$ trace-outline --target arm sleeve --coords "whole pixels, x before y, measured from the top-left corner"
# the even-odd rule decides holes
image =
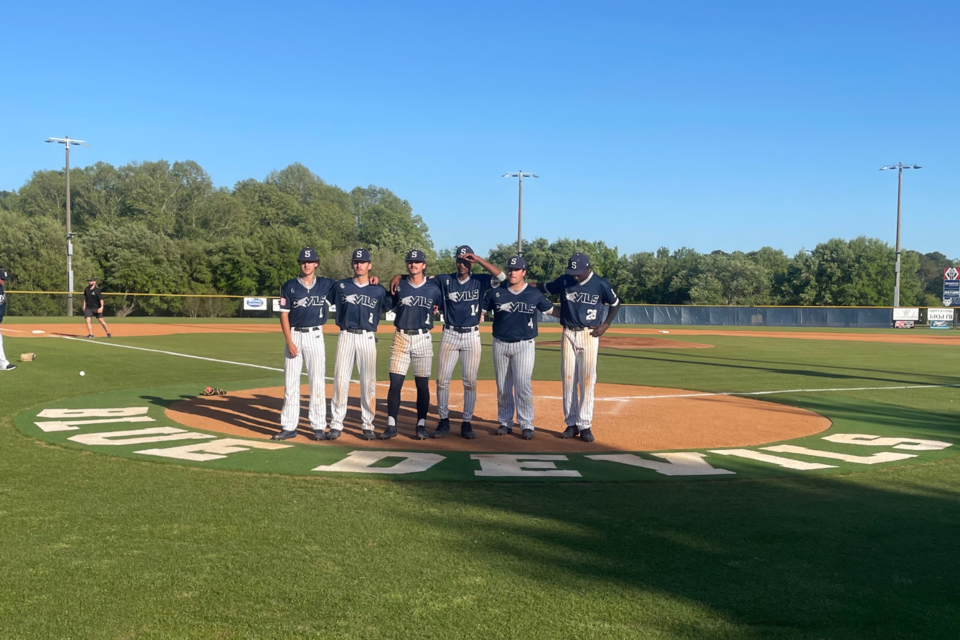
[[[553,304],[546,297],[541,294],[536,304],[538,310],[542,312],[547,312],[553,310]]]
[[[104,299],[101,291],[98,287],[96,290],[96,298],[98,302],[98,307],[103,306],[104,302]]]
[[[289,294],[288,289],[286,283],[281,287],[280,294],[280,312],[289,312],[291,308],[291,301],[288,294]]]
[[[613,290],[608,281],[604,281],[602,288],[602,292],[601,301],[609,305],[619,304],[619,299]]]
[[[333,305],[337,304],[338,292],[338,283],[334,282],[331,286],[327,291],[325,297],[329,304]]]
[[[556,295],[561,295],[564,291],[565,285],[563,277],[557,279],[552,282],[544,284],[544,288],[548,293]]]
[[[381,294],[381,311],[384,313],[395,309],[397,297],[391,294],[382,286],[380,286]]]

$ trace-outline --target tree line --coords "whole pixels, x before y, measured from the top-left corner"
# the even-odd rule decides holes
[[[414,213],[412,205],[388,189],[372,185],[347,191],[328,183],[299,163],[257,179],[242,180],[231,188],[215,187],[209,175],[195,162],[134,162],[118,167],[103,162],[71,170],[72,231],[76,232],[74,262],[77,289],[91,276],[99,278],[105,292],[218,295],[276,295],[282,283],[298,272],[293,258],[302,246],[313,246],[321,257],[321,273],[336,278],[349,276],[349,251],[360,246],[370,248],[376,272],[382,276],[403,272],[404,253],[415,246],[425,251],[430,273],[454,271],[452,248],[436,251],[424,219]],[[609,278],[624,302],[674,304],[890,305],[892,296],[894,253],[892,247],[877,239],[830,240],[793,256],[768,247],[752,252],[702,254],[688,248],[624,254],[600,241],[537,238],[523,244],[531,280],[548,280],[560,275],[573,251],[590,254],[596,271]],[[0,191],[0,265],[12,272],[7,290],[65,291],[65,174],[61,171],[38,171],[17,191]],[[943,268],[957,263],[941,253],[903,253],[902,305],[939,305]],[[108,312],[117,314],[230,315],[237,302],[210,298],[190,299],[156,296],[108,296]],[[10,296],[9,314],[46,315],[62,313],[62,301],[52,296]],[[515,252],[515,243],[498,245],[487,257],[498,265]]]

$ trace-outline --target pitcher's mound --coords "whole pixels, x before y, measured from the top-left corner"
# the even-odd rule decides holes
[[[826,430],[831,424],[827,418],[803,409],[742,397],[710,395],[684,390],[597,383],[592,431],[597,441],[587,444],[578,439],[564,440],[558,436],[565,429],[560,381],[533,381],[536,438],[532,441],[521,440],[519,427],[515,425],[512,435],[496,436],[497,418],[496,382],[480,380],[473,427],[478,437],[468,441],[459,436],[462,402],[462,385],[457,379],[450,385],[451,431],[445,438],[420,441],[412,437],[416,421],[414,384],[406,381],[398,423],[400,436],[387,441],[361,439],[358,384],[351,384],[349,406],[343,434],[336,442],[316,442],[308,437],[313,434],[307,417],[309,387],[304,384],[299,436],[294,442],[325,446],[401,450],[459,450],[475,452],[514,452],[518,451],[559,452],[646,451],[751,446],[812,435]],[[179,423],[199,429],[252,438],[268,438],[278,431],[283,391],[281,387],[236,391],[224,397],[200,397],[179,402],[167,409],[167,416]],[[378,384],[375,426],[379,434],[386,422],[386,384]],[[427,427],[431,435],[437,423],[436,406],[431,406]],[[431,382],[431,394],[435,400],[435,384]],[[331,398],[332,388],[328,385],[326,398]]]
[[[713,348],[714,345],[667,339],[625,336],[613,336],[603,335],[599,340],[599,347],[628,350],[637,349],[662,349]],[[537,342],[537,346],[561,346],[563,341],[543,341]]]

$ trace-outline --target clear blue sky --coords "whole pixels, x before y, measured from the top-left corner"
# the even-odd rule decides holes
[[[20,188],[33,170],[61,168],[63,148],[41,143],[46,137],[67,135],[91,141],[73,155],[74,163],[193,159],[222,186],[298,161],[342,188],[373,184],[391,188],[425,218],[438,248],[467,242],[480,252],[516,237],[516,181],[499,177],[509,170],[536,171],[542,179],[525,182],[525,237],[601,239],[625,252],[684,246],[701,250],[751,250],[767,245],[793,252],[832,237],[877,236],[894,243],[897,176],[877,169],[900,160],[925,166],[904,176],[904,247],[960,256],[960,3],[950,2],[759,2],[267,3],[8,3],[3,12],[0,108],[0,189]]]

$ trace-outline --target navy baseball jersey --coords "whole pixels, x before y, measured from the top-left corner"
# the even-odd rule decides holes
[[[0,322],[2,322],[5,312],[7,304],[4,289],[2,285],[0,285]]]
[[[606,315],[601,310],[605,304],[610,305],[618,304],[619,300],[606,279],[599,276],[595,273],[591,273],[584,282],[578,283],[573,276],[564,275],[552,282],[544,285],[547,292],[561,296],[561,324],[566,327],[582,328],[600,325]]]
[[[478,325],[480,320],[480,308],[485,293],[493,286],[498,286],[500,281],[495,279],[489,274],[470,274],[465,282],[461,282],[456,273],[438,276],[434,279],[439,283],[443,297],[442,309],[444,314],[444,322],[449,325],[457,327],[473,327]]]
[[[442,304],[442,293],[440,287],[434,279],[426,279],[421,285],[415,286],[406,279],[401,279],[397,291],[392,300],[396,317],[393,325],[399,329],[411,330],[422,329],[431,329],[433,325],[432,315],[434,306]]]
[[[336,306],[336,324],[342,329],[350,329],[372,331],[376,332],[382,312],[390,308],[390,296],[382,286],[369,284],[359,285],[351,278],[338,281],[331,291],[328,299]]]
[[[288,281],[281,287],[280,298],[280,310],[289,314],[288,319],[291,327],[312,327],[325,324],[329,307],[328,298],[335,283],[332,279],[319,277],[315,277],[313,285],[308,289],[298,277]]]
[[[508,286],[498,287],[487,291],[483,299],[482,310],[494,312],[493,327],[493,334],[496,339],[506,342],[515,342],[534,339],[538,334],[537,310],[548,313],[553,307],[552,303],[536,288],[526,285],[518,292],[512,291]]]

